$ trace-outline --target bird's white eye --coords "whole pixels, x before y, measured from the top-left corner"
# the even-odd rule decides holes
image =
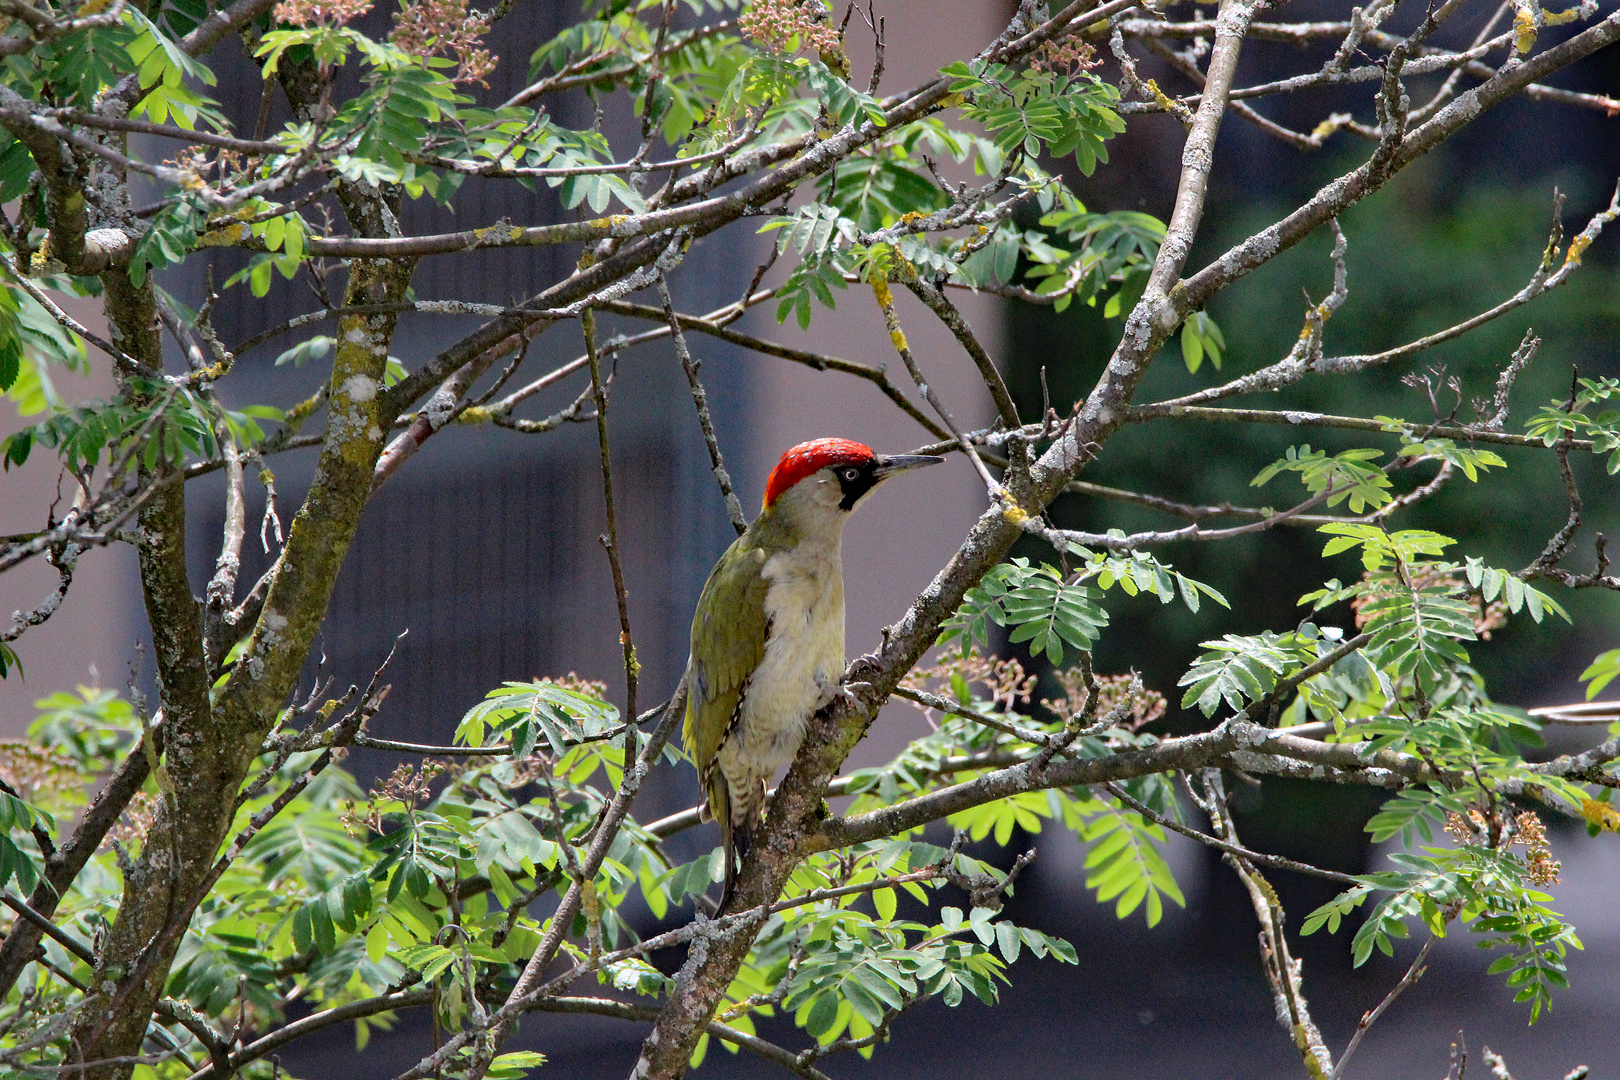
[[[851,467],[846,467],[841,474],[844,480],[849,481],[855,481],[860,475],[858,469]]]

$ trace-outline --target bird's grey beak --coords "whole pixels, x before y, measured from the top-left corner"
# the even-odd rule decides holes
[[[898,473],[943,462],[944,457],[933,455],[895,455],[891,456],[878,456],[875,475],[878,480],[882,480]]]

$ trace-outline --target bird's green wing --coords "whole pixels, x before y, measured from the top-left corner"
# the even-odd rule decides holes
[[[704,588],[691,629],[691,650],[688,675],[688,698],[684,729],[685,743],[702,776],[707,774],[738,709],[748,679],[762,660],[768,628],[764,604],[768,583],[761,573],[768,554],[746,534],[733,543],[714,568]]]

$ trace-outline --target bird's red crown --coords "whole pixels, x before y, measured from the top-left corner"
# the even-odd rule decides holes
[[[764,508],[769,509],[780,495],[806,477],[826,467],[848,463],[863,464],[874,459],[876,455],[869,447],[854,441],[840,438],[822,438],[799,444],[786,451],[768,479],[764,500]]]

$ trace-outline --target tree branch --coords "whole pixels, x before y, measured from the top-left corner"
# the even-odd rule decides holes
[[[659,294],[678,358],[688,381],[702,434],[710,456],[712,471],[726,506],[728,517],[735,531],[740,535],[746,530],[747,522],[725,466],[709,411],[706,393],[699,378],[697,362],[693,359],[685,341],[680,318],[675,311],[665,275],[660,275],[658,283]]]

